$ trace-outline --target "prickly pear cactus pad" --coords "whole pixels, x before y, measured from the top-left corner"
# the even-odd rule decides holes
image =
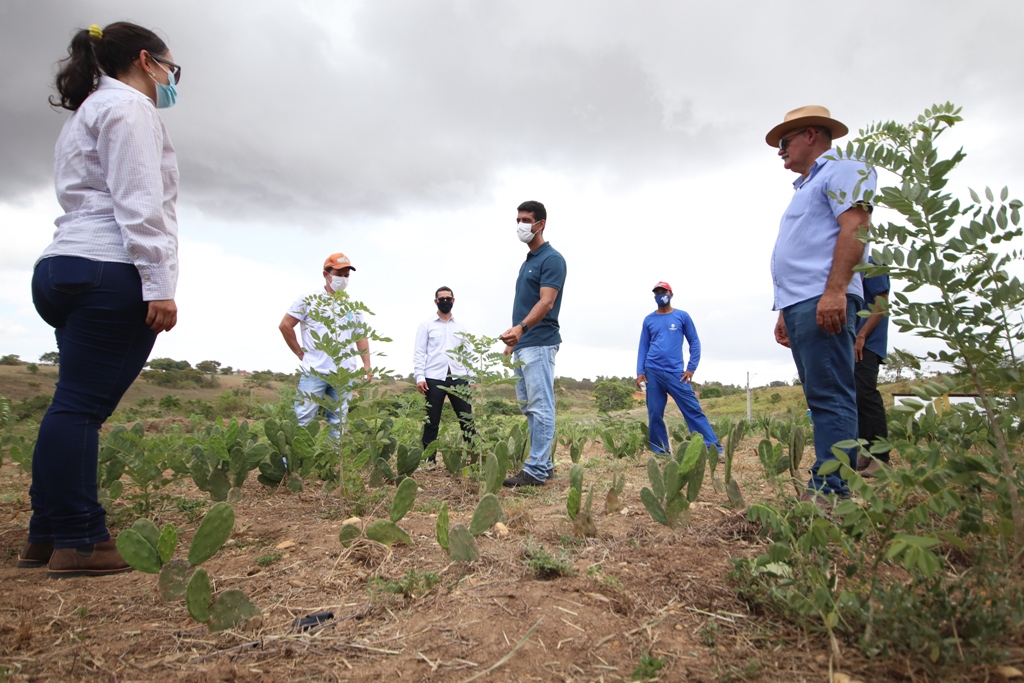
[[[235,513],[230,503],[222,502],[215,505],[208,511],[197,530],[188,554],[188,561],[195,566],[200,565],[214,555],[223,545],[230,535],[234,525]]]

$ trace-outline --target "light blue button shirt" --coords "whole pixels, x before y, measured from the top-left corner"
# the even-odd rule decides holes
[[[851,208],[854,200],[863,198],[864,192],[876,190],[877,174],[873,168],[858,189],[858,196],[854,198],[854,190],[868,168],[863,162],[848,160],[830,160],[825,157],[835,156],[835,150],[830,150],[818,158],[807,177],[801,176],[794,182],[795,193],[781,220],[779,232],[771,260],[771,268],[774,285],[774,310],[779,310],[823,294],[832,265],[834,252],[840,230],[838,216]],[[862,274],[855,272],[846,292],[863,299]],[[828,195],[830,191],[839,197],[846,197],[841,201]]]

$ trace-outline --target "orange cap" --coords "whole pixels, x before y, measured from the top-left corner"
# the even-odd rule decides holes
[[[350,259],[343,253],[338,252],[330,255],[324,262],[324,271],[328,268],[340,269],[345,268],[350,268],[354,271],[357,269],[352,266]]]

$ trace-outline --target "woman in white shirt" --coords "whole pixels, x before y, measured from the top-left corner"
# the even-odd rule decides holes
[[[175,208],[178,180],[177,157],[156,109],[174,104],[181,72],[163,40],[150,30],[122,21],[101,29],[97,25],[76,32],[56,79],[57,100],[50,103],[71,111],[55,147],[55,182],[58,199],[65,213],[56,220],[55,236],[36,264],[32,282],[33,301],[40,316],[54,328],[60,356],[59,377],[52,403],[42,421],[34,455],[30,494],[33,512],[27,541],[19,557],[18,567],[48,567],[50,576],[99,575],[128,571],[105,525],[106,513],[97,497],[98,431],[147,362],[157,334],[176,326],[177,230]]]

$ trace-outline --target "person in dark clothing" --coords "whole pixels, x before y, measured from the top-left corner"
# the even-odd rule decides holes
[[[872,445],[876,439],[888,439],[886,412],[882,397],[877,388],[877,381],[880,364],[887,358],[887,338],[888,316],[880,312],[876,312],[865,318],[858,318],[855,345],[855,375],[859,438],[867,440]],[[863,281],[865,301],[881,307],[887,302],[890,285],[889,274],[872,277],[865,277]],[[873,454],[876,459],[862,458],[858,460],[858,469],[863,477],[873,477],[875,472],[890,461],[889,451]]]

